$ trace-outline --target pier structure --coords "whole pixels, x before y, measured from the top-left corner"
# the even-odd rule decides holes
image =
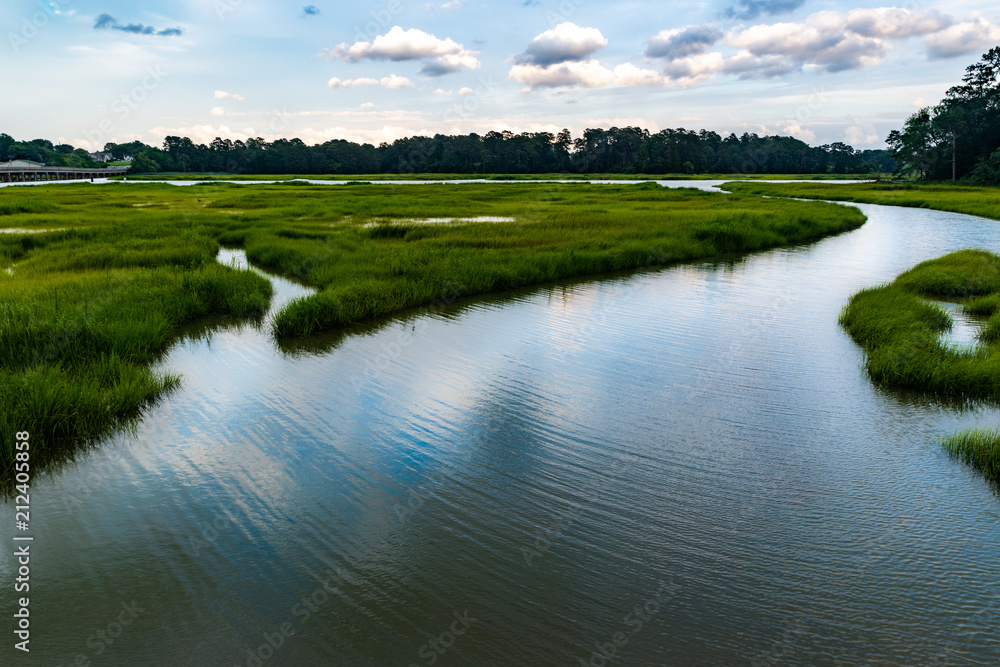
[[[98,168],[85,168],[54,166],[49,166],[29,160],[14,160],[8,162],[0,163],[0,183],[48,181],[60,181],[102,178],[124,174],[131,168],[127,166],[118,166]]]

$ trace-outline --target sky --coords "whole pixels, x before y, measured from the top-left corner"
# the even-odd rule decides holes
[[[993,0],[909,1],[906,5],[852,0],[720,0],[671,2],[570,0],[508,0],[487,3],[464,0],[349,2],[342,0],[311,0],[310,4],[271,0],[3,0],[0,15],[0,130],[20,140],[43,138],[92,150],[136,139],[157,146],[170,134],[195,140],[298,137],[310,145],[338,138],[373,144],[418,135],[571,130],[575,138],[587,128],[639,126],[654,132],[669,128],[792,135],[814,145],[843,141],[859,149],[883,147],[885,137],[919,107],[936,103],[989,48],[1000,44],[1000,5]]]

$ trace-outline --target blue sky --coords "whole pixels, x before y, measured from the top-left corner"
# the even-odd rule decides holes
[[[289,3],[272,0],[183,0],[142,2],[71,0],[6,0],[0,7],[0,130],[21,139],[41,137],[90,148],[137,139],[157,145],[170,133],[208,142],[215,137],[299,137],[310,144],[338,138],[375,143],[407,136],[512,130],[541,131],[635,125],[655,131],[667,128],[790,134],[814,144],[845,141],[859,148],[876,147],[920,105],[936,102],[987,49],[1000,43],[1000,5],[976,0],[942,3],[911,0],[906,4],[800,0],[735,0],[599,3],[592,0],[515,0],[485,3],[466,0]]]

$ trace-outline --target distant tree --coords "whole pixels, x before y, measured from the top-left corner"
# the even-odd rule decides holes
[[[989,156],[980,160],[971,174],[971,180],[982,185],[989,185],[1000,186],[1000,147]]]
[[[16,142],[9,145],[8,150],[9,159],[14,160],[21,159],[42,162],[42,157],[38,146],[32,143]]]
[[[916,172],[920,178],[926,178],[930,172],[939,151],[939,139],[933,119],[933,109],[925,108],[909,117],[901,131],[892,130],[886,139],[897,165],[897,173]]]
[[[160,171],[158,163],[150,157],[148,151],[142,151],[133,156],[133,160],[131,166],[130,173],[142,174],[143,173],[155,173]]]

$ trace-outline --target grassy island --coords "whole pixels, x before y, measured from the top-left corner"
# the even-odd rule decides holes
[[[976,398],[1000,399],[1000,256],[981,250],[963,250],[918,265],[889,284],[864,290],[853,296],[841,316],[841,323],[866,353],[866,367],[873,380],[892,386]],[[1000,482],[1000,436],[997,431],[971,430],[945,439],[944,444],[949,450]],[[940,335],[952,326],[951,317],[932,300],[961,300],[965,312],[985,319],[979,337],[981,344],[974,349],[957,349],[942,343]]]

